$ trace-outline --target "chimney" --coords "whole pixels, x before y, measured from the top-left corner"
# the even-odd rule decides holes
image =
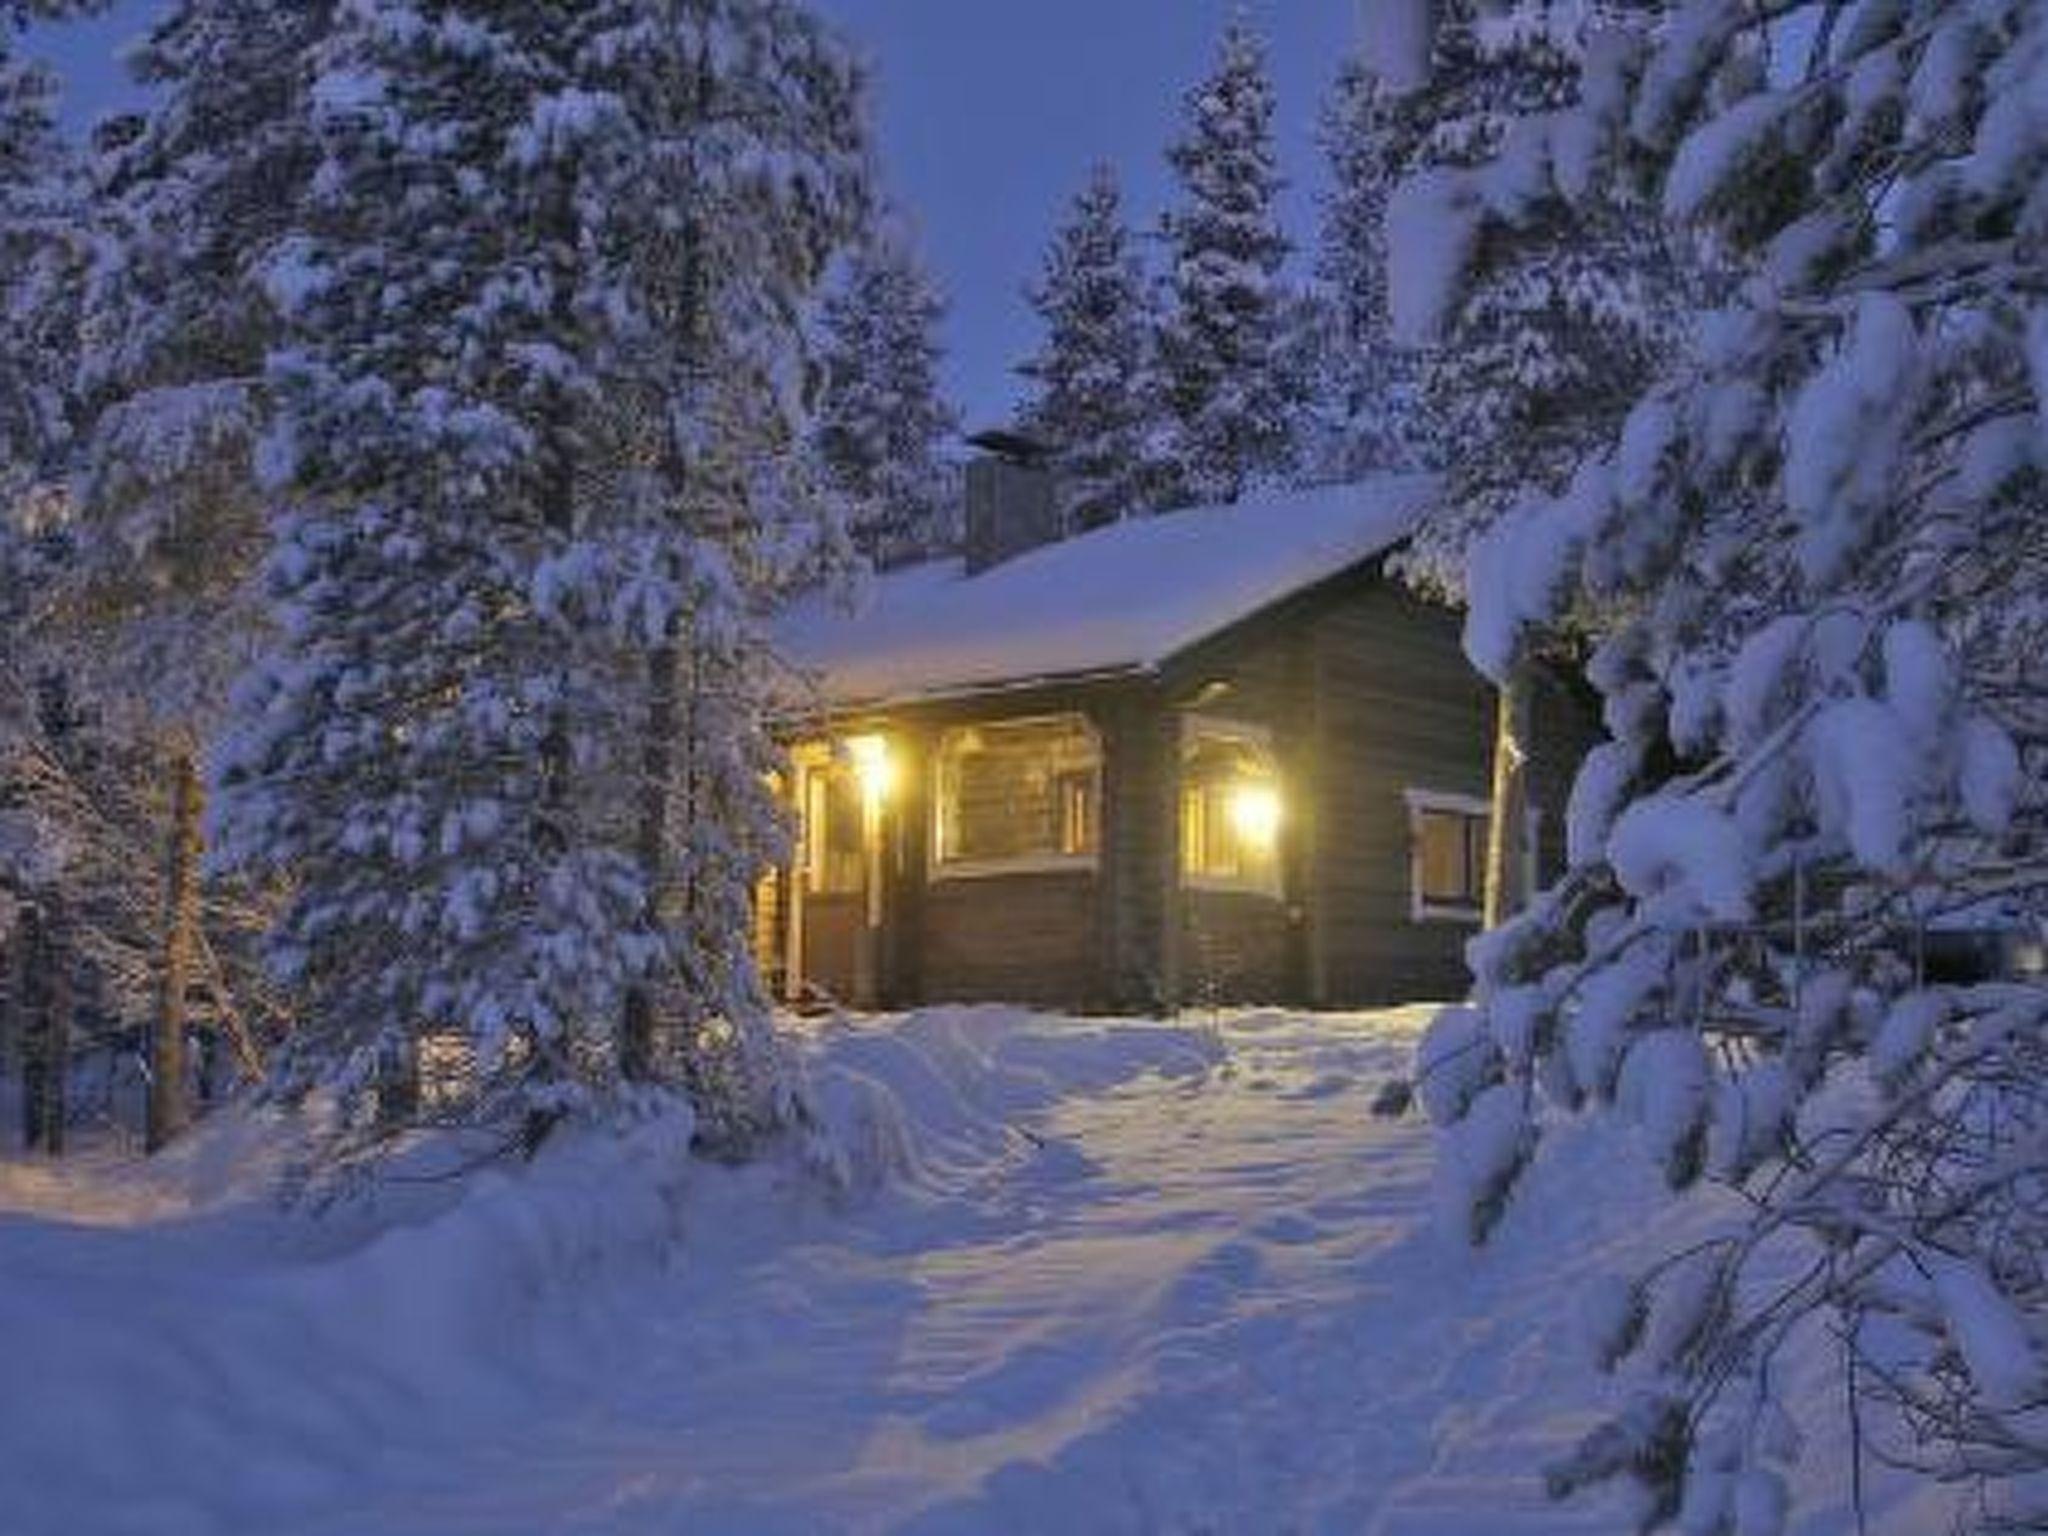
[[[966,468],[965,556],[967,573],[971,576],[1036,547],[1056,541],[1063,533],[1052,474],[1044,447],[1024,434],[1008,431],[987,431],[968,440],[980,453]]]

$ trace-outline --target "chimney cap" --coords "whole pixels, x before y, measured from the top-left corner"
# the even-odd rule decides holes
[[[1005,428],[983,430],[967,438],[969,444],[1001,459],[1024,465],[1040,465],[1051,455],[1048,445],[1020,430]]]

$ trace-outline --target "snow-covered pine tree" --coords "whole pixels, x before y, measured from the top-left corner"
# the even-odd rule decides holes
[[[857,83],[841,49],[800,6],[775,0],[498,4],[365,0],[342,9],[310,91],[323,157],[305,223],[272,255],[268,278],[291,335],[270,361],[279,414],[266,454],[290,505],[273,570],[287,637],[281,652],[241,693],[238,731],[223,756],[218,822],[231,860],[293,873],[294,900],[272,937],[276,958],[310,999],[298,1064],[361,1085],[429,1028],[458,1031],[479,1051],[487,1112],[548,1116],[612,1079],[625,1001],[637,985],[684,989],[696,1017],[751,1001],[756,1014],[719,1019],[722,1038],[759,1027],[758,991],[730,973],[760,842],[776,825],[750,693],[759,592],[785,559],[788,529],[747,506],[705,501],[696,457],[716,425],[705,381],[728,369],[765,393],[746,402],[756,418],[783,413],[798,387],[797,327],[817,269],[858,217],[865,184]],[[664,707],[729,697],[738,720],[660,740]]]
[[[1275,201],[1281,186],[1273,139],[1274,97],[1262,42],[1240,16],[1225,28],[1216,69],[1186,97],[1184,134],[1168,153],[1181,193],[1163,224],[1169,252],[1168,307],[1158,336],[1158,358],[1171,426],[1169,462],[1176,480],[1162,492],[1168,505],[1232,500],[1258,480],[1284,477],[1292,467],[1299,400],[1282,330],[1286,296],[1281,274],[1290,246],[1277,221]]]
[[[958,545],[958,499],[942,445],[958,428],[957,414],[943,398],[938,377],[944,302],[904,233],[880,229],[845,263],[821,311],[822,380],[812,440],[825,483],[844,508],[842,515],[859,551],[878,568],[888,568],[950,551]]]
[[[1304,445],[1302,472],[1315,481],[1347,480],[1371,472],[1414,467],[1415,354],[1393,341],[1388,302],[1386,211],[1399,176],[1411,160],[1409,121],[1400,95],[1384,83],[1366,58],[1355,56],[1344,63],[1322,112],[1318,138],[1329,167],[1329,186],[1321,196],[1317,272],[1324,296],[1305,332],[1323,344],[1312,384],[1322,428],[1314,445]]]
[[[1133,515],[1147,505],[1151,447],[1157,441],[1161,404],[1150,353],[1156,328],[1151,287],[1123,214],[1121,193],[1113,169],[1099,163],[1046,252],[1042,277],[1027,293],[1045,328],[1041,349],[1019,369],[1036,387],[1020,418],[1025,431],[1050,449],[1069,530],[1086,530]]]
[[[1633,1119],[1675,1188],[1709,1177],[1740,1190],[1722,1230],[1618,1290],[1598,1344],[1634,1381],[1622,1413],[1552,1477],[1559,1488],[1626,1474],[1644,1483],[1653,1515],[1695,1530],[1783,1530],[1788,1496],[1787,1351],[1838,1363],[1854,1453],[1958,1484],[1961,1528],[2039,1527],[2044,1378],[2040,1129],[2048,1112],[2048,980],[2024,961],[2048,920],[2048,549],[2041,538],[2048,452],[2048,120],[2037,108],[2048,65],[2048,14],[2030,0],[1935,0],[1754,9],[1731,1],[1672,8],[1650,42],[1619,40],[1548,142],[1552,178],[1572,163],[1645,163],[1672,218],[1708,226],[1740,254],[1741,285],[1561,498],[1497,528],[1476,551],[1468,650],[1496,677],[1571,605],[1600,617],[1591,667],[1614,739],[1588,759],[1573,796],[1570,876],[1474,951],[1477,1006],[1445,1014],[1422,1048],[1424,1094],[1468,1180],[1475,1231],[1490,1227],[1553,1116],[1599,1107]]]

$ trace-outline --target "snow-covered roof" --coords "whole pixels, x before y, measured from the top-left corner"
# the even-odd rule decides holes
[[[796,603],[777,626],[781,654],[814,683],[819,701],[832,706],[872,705],[969,693],[1007,685],[1147,670],[1266,607],[1384,552],[1405,536],[1434,487],[1427,476],[1387,476],[1360,484],[1256,496],[1237,503],[1127,521],[1033,550],[970,577],[959,559],[926,563],[877,577],[851,606],[821,595]]]

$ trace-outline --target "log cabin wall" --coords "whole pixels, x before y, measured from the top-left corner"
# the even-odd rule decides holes
[[[1106,988],[1099,964],[1098,877],[1095,873],[1041,872],[938,879],[928,889],[924,943],[924,988],[929,999],[996,1000],[1082,1010],[1102,1007]]]
[[[1105,745],[1102,917],[1099,938],[1105,1005],[1122,1012],[1163,1014],[1175,1004],[1181,956],[1168,926],[1179,862],[1177,807],[1177,738],[1160,689],[1150,681],[1105,693],[1094,708]]]
[[[1320,823],[1315,856],[1312,1000],[1326,1006],[1373,1005],[1462,995],[1469,981],[1462,950],[1479,925],[1459,918],[1419,918],[1415,914],[1412,827],[1407,792],[1420,790],[1484,801],[1490,792],[1494,694],[1462,655],[1458,616],[1384,582],[1358,586],[1321,613],[1312,624],[1314,737]]]
[[[1315,749],[1312,657],[1307,620],[1318,603],[1291,602],[1179,657],[1165,673],[1174,764],[1171,804],[1177,828],[1183,729],[1190,717],[1265,731],[1280,772],[1279,889],[1271,891],[1210,888],[1188,877],[1177,851],[1163,890],[1174,911],[1173,935],[1178,954],[1176,999],[1183,1005],[1304,1004],[1309,1001],[1307,930],[1321,783]]]
[[[859,894],[821,893],[807,893],[804,906],[803,973],[805,981],[849,1005],[855,1000],[859,969],[858,954],[863,916],[863,899]]]
[[[1112,738],[1126,716],[1128,684],[1082,684],[904,706],[880,723],[898,756],[902,778],[888,818],[890,871],[883,958],[883,1001],[892,1006],[948,1001],[1001,1001],[1089,1011],[1112,1007],[1118,996],[1103,938],[1127,912],[1104,901],[1126,820],[1116,801],[1121,783]],[[937,759],[942,737],[950,728],[1076,714],[1089,722],[1103,749],[1096,856],[1093,868],[947,871],[935,862]]]
[[[901,773],[884,819],[885,917],[878,981],[884,1005],[996,999],[1080,1010],[1159,1011],[1189,1005],[1248,1003],[1351,1007],[1460,996],[1470,983],[1462,953],[1477,921],[1416,915],[1410,790],[1484,801],[1489,794],[1494,692],[1462,656],[1459,616],[1365,569],[1320,585],[1184,653],[1155,676],[1076,682],[903,707],[858,726],[887,732]],[[933,864],[936,753],[948,727],[1074,713],[1090,721],[1103,749],[1095,867],[945,874]],[[1191,714],[1265,731],[1282,776],[1279,892],[1206,889],[1183,878],[1180,827],[1182,724]],[[1533,707],[1532,803],[1538,811],[1539,879],[1562,869],[1564,809],[1578,760],[1599,732],[1582,694],[1552,676],[1540,676]],[[862,908],[858,898],[809,896],[806,910],[807,975],[840,997],[851,997]]]
[[[1484,802],[1490,794],[1495,693],[1462,654],[1460,615],[1366,569],[1322,585],[1179,658],[1168,674],[1178,706],[1269,727],[1285,778],[1284,904],[1182,888],[1180,934],[1188,958],[1182,1000],[1364,1006],[1461,996],[1470,983],[1463,946],[1479,930],[1476,919],[1417,915],[1410,790]],[[1587,696],[1553,672],[1539,672],[1532,705],[1531,803],[1537,813],[1537,880],[1547,882],[1563,869],[1565,809],[1578,763],[1600,732]]]

